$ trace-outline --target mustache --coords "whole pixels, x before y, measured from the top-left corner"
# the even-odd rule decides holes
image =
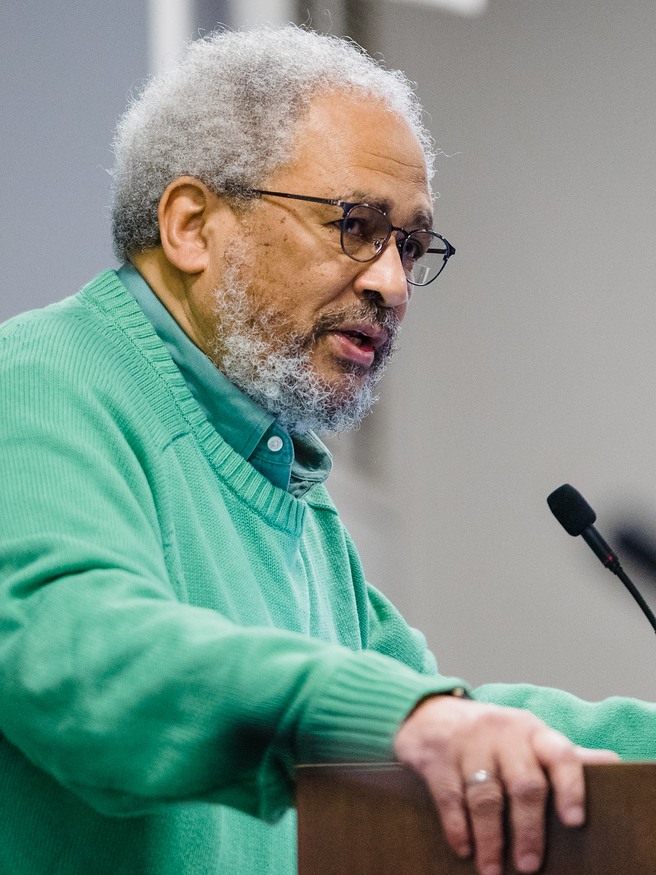
[[[341,309],[324,314],[317,320],[310,335],[307,339],[308,345],[324,333],[337,330],[344,326],[355,323],[367,323],[384,330],[387,335],[387,339],[380,351],[382,352],[393,349],[396,339],[401,327],[401,321],[394,309],[377,306],[375,303],[364,302],[360,305]]]

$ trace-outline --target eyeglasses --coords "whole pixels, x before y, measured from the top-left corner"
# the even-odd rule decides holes
[[[396,238],[396,244],[408,282],[416,286],[426,286],[438,277],[456,250],[444,237],[432,230],[421,230],[409,231],[392,225],[388,217],[381,209],[367,204],[256,189],[245,189],[238,192],[239,196],[267,196],[287,198],[341,207],[343,216],[339,223],[341,231],[341,248],[346,255],[357,262],[365,263],[374,260],[383,250],[394,232],[402,236]]]

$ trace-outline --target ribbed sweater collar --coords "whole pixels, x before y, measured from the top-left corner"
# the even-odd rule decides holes
[[[126,352],[126,364],[132,376],[151,403],[155,412],[174,440],[186,433],[193,434],[212,468],[231,491],[271,524],[297,537],[301,534],[307,505],[335,510],[322,486],[315,487],[302,499],[297,499],[284,490],[274,486],[228,445],[212,426],[189,390],[179,370],[142,310],[120,281],[115,271],[104,271],[80,292],[79,299],[115,328],[129,345],[130,353]]]

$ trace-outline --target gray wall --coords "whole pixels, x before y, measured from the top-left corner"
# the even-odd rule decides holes
[[[437,285],[416,293],[404,332],[402,350],[383,387],[383,402],[357,435],[334,442],[339,462],[332,488],[360,544],[370,575],[426,633],[444,669],[475,680],[531,680],[565,686],[590,698],[618,692],[655,698],[656,665],[653,634],[626,593],[583,547],[560,530],[546,508],[545,495],[566,480],[586,493],[604,522],[635,506],[653,518],[656,508],[653,401],[656,204],[654,197],[654,62],[656,6],[651,0],[598,0],[594,5],[555,0],[492,0],[486,16],[467,20],[416,5],[361,2],[376,19],[369,46],[418,81],[436,139],[449,156],[439,160],[437,224],[459,250]],[[106,211],[111,132],[132,85],[147,73],[146,5],[118,0],[110,5],[54,0],[48,4],[5,2],[0,15],[2,84],[1,318],[72,292],[98,270],[112,264]],[[214,11],[202,2],[207,26]]]
[[[0,319],[71,293],[101,269],[114,264],[109,237],[107,168],[111,166],[110,140],[117,116],[123,111],[131,87],[147,74],[146,4],[117,0],[108,4],[66,0],[50,0],[46,3],[33,0],[3,0],[0,13],[0,31],[3,45],[0,54],[0,151],[2,155],[0,190],[4,201],[0,210],[0,264],[3,280],[0,301]]]
[[[350,508],[374,507],[376,521],[360,531],[366,561],[410,619],[425,629],[445,671],[463,674],[474,680],[529,680],[566,687],[588,697],[625,693],[653,699],[656,693],[655,636],[630,597],[578,539],[569,538],[547,510],[546,494],[567,480],[579,488],[598,512],[600,529],[635,511],[654,521],[656,508],[654,373],[656,369],[656,212],[654,155],[656,6],[651,0],[598,0],[595,4],[493,0],[485,17],[467,20],[410,5],[368,4],[377,14],[377,49],[419,83],[436,139],[448,156],[438,162],[436,225],[457,246],[457,254],[435,286],[416,292],[403,334],[403,348],[384,388],[384,401],[363,435],[378,466],[376,501],[343,478],[338,496],[357,533],[360,521]],[[365,452],[342,442],[340,451],[348,458]],[[645,585],[653,606],[656,594]]]

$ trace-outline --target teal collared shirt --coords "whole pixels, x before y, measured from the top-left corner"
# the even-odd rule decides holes
[[[332,457],[323,443],[312,432],[292,436],[280,426],[276,419],[233,385],[227,379],[185,333],[137,270],[131,264],[124,264],[118,271],[118,276],[143,310],[180,371],[190,391],[212,425],[228,444],[271,482],[298,498],[305,494],[312,486],[325,480],[332,469]]]

